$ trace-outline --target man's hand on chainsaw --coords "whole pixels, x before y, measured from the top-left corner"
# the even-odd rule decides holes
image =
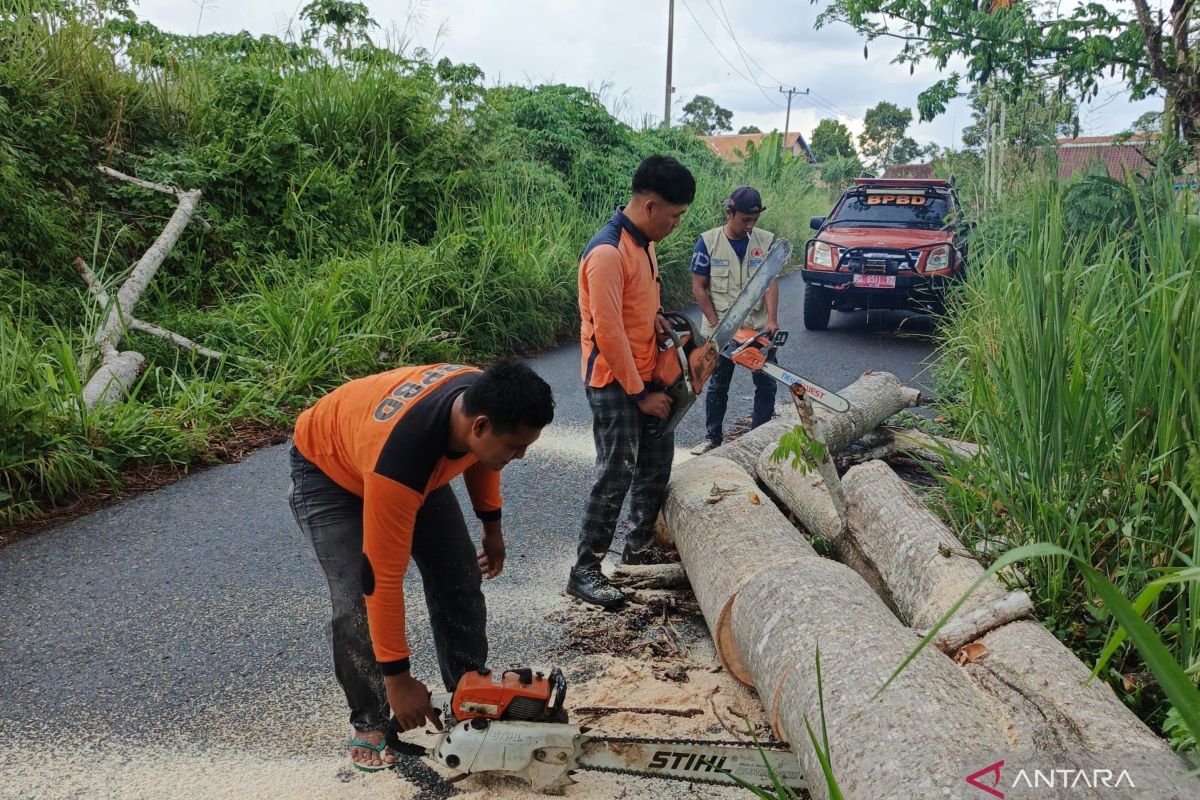
[[[482,548],[478,554],[478,560],[479,566],[484,576],[489,579],[497,577],[502,571],[505,559],[506,550],[502,534],[498,530],[492,531],[485,529],[482,539]]]
[[[669,334],[672,328],[671,324],[661,312],[656,315],[655,322],[655,328],[657,336],[661,339],[665,339]]]
[[[426,686],[408,673],[384,676],[388,702],[398,728],[403,732],[423,726],[427,720],[439,730],[443,727],[439,716],[435,711],[431,703],[430,694]]]
[[[637,406],[642,413],[661,419],[665,419],[670,415],[671,405],[671,399],[665,392],[650,392],[643,398],[637,401]]]

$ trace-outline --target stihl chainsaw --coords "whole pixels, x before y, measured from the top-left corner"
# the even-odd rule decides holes
[[[811,399],[839,412],[846,412],[850,406],[845,399],[766,359],[769,350],[786,342],[787,332],[780,331],[773,338],[768,332],[742,328],[742,324],[759,302],[788,261],[793,247],[787,239],[776,239],[762,263],[743,287],[707,341],[701,339],[686,315],[669,311],[663,315],[670,326],[665,337],[660,341],[652,383],[667,393],[671,400],[671,412],[667,419],[655,424],[652,429],[653,435],[662,436],[674,430],[703,390],[704,385],[715,370],[722,355],[755,371],[760,371],[786,386],[801,384]]]
[[[537,792],[558,793],[574,782],[570,775],[580,769],[612,773],[726,785],[739,785],[737,778],[750,785],[773,788],[772,773],[780,783],[798,789],[806,787],[797,760],[786,744],[647,738],[613,737],[592,732],[586,727],[570,724],[564,707],[567,681],[558,667],[548,675],[525,667],[500,671],[481,670],[464,675],[453,693],[433,694],[430,700],[445,726],[428,748],[398,740],[392,733],[388,743],[399,753],[428,757],[456,774],[446,780],[453,782],[472,774],[486,773],[523,778]]]

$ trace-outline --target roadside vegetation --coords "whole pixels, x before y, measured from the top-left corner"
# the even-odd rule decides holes
[[[695,236],[722,219],[718,203],[739,182],[758,185],[769,208],[762,222],[782,236],[803,239],[807,219],[821,210],[807,167],[768,147],[738,169],[717,160],[689,130],[636,130],[615,120],[594,92],[564,85],[487,87],[477,67],[436,59],[406,42],[372,43],[373,23],[347,3],[315,2],[306,7],[297,41],[243,35],[176,36],[137,20],[123,3],[17,1],[0,6],[0,516],[0,528],[34,517],[97,487],[117,487],[124,469],[149,464],[187,465],[213,459],[213,448],[247,422],[287,427],[296,410],[345,379],[402,364],[442,359],[473,362],[549,346],[577,334],[576,266],[585,241],[627,196],[629,178],[640,159],[654,151],[676,155],[697,174],[698,195],[680,230],[658,249],[670,302],[689,297],[687,266]],[[171,198],[109,179],[95,170],[100,163],[150,181],[204,191],[199,214],[210,226],[191,223],[141,302],[156,322],[212,349],[255,360],[214,362],[134,331],[126,341],[149,358],[146,372],[130,398],[106,409],[84,412],[78,397],[96,359],[88,338],[100,313],[70,263],[81,256],[112,290],[158,234],[174,207]]]
[[[1160,175],[1121,182],[1093,174],[1065,185],[1031,175],[1001,198],[991,198],[972,238],[971,278],[954,302],[940,343],[939,380],[945,418],[957,436],[987,445],[977,460],[952,466],[943,503],[957,530],[982,553],[995,554],[1022,545],[1049,542],[1093,567],[1133,601],[1194,685],[1200,680],[1200,388],[1200,228],[1192,192],[1175,190],[1170,172]],[[1165,696],[1160,677],[1128,642],[1104,650],[1116,628],[1111,610],[1073,559],[1058,552],[1022,562],[1043,622],[1099,672],[1134,710],[1181,749],[1196,749],[1195,735]]]

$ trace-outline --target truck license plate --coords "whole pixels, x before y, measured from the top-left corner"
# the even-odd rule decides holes
[[[888,275],[862,274],[854,274],[853,279],[853,285],[857,287],[870,288],[894,288],[896,285],[896,277]]]

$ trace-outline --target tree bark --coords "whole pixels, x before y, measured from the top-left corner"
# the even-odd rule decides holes
[[[852,468],[843,479],[848,502],[849,525],[839,548],[851,548],[876,569],[892,603],[905,623],[915,628],[928,629],[983,575],[984,570],[976,560],[967,556],[964,547],[953,534],[885,463],[875,461]],[[959,611],[959,615],[1000,599],[1006,591],[993,577],[975,591]]]
[[[734,462],[707,456],[686,461],[676,469],[669,486],[663,513],[724,667],[739,681],[750,683],[750,673],[734,646],[729,625],[729,610],[740,589],[758,573],[780,564],[792,564],[819,557],[774,505],[762,495],[752,478]]]
[[[821,429],[830,454],[836,453],[904,408],[920,404],[920,391],[902,385],[894,375],[884,372],[867,371],[854,382],[839,392],[850,403],[850,410],[844,413],[833,412],[821,406],[814,406],[814,418]],[[750,431],[738,439],[714,449],[702,457],[723,457],[735,462],[751,473],[755,471],[763,448],[779,440],[781,436],[795,427],[796,423],[788,411],[784,416]]]
[[[1169,747],[1130,711],[1102,679],[1089,682],[1090,671],[1072,652],[1036,621],[1017,621],[990,632],[977,641],[988,649],[984,658],[964,666],[968,674],[986,692],[997,699],[1010,716],[1019,739],[1017,750],[1032,747],[1043,751],[1134,752],[1140,751],[1165,752]]]
[[[829,797],[805,725],[810,725],[820,741],[823,722],[828,731],[833,771],[846,798],[937,798],[961,796],[964,746],[990,753],[1003,752],[1008,745],[994,708],[952,661],[934,649],[924,649],[877,699],[873,696],[918,643],[911,630],[901,625],[860,577],[844,565],[825,559],[810,559],[760,572],[741,590],[732,606],[732,629],[736,646],[747,664],[777,736],[791,743],[809,780],[813,798]],[[815,658],[819,647],[824,706],[822,711]]]

